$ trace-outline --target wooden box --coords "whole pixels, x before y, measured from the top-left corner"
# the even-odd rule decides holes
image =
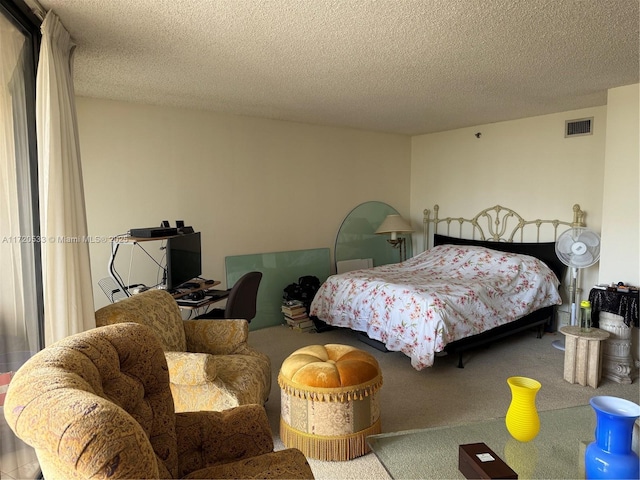
[[[459,469],[466,479],[517,479],[518,475],[484,443],[459,445]]]

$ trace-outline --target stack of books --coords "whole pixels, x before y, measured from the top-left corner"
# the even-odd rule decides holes
[[[286,323],[291,329],[302,332],[308,332],[315,329],[315,324],[309,317],[305,306],[302,302],[293,300],[295,301],[288,301],[284,302],[281,308]]]

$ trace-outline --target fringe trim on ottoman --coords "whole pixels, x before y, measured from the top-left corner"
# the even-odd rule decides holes
[[[361,400],[375,393],[381,388],[383,382],[381,374],[376,375],[373,379],[358,385],[351,385],[342,387],[326,388],[312,387],[305,385],[298,384],[279,374],[277,378],[278,383],[281,388],[287,395],[310,400],[325,402],[342,402],[356,400]]]
[[[370,435],[381,433],[381,423],[379,419],[371,426],[363,430],[348,435],[336,436],[323,436],[306,433],[290,427],[281,417],[280,424],[280,437],[286,447],[299,449],[308,457],[325,461],[346,461],[363,455],[369,453],[370,449],[366,442],[366,437]]]

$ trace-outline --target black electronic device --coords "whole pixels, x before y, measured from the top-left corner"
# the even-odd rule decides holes
[[[191,300],[202,300],[205,298],[205,294],[204,291],[200,290],[198,290],[187,295],[187,298]]]
[[[176,220],[176,227],[178,228],[182,228],[186,225],[184,225],[184,221],[182,220]]]
[[[168,236],[177,235],[178,233],[177,228],[168,227],[149,227],[145,228],[134,228],[130,229],[129,233],[131,237],[144,238],[152,238]]]
[[[194,233],[194,231],[193,227],[189,226],[185,226],[177,228],[178,234],[189,234]]]
[[[172,290],[178,288],[183,284],[201,275],[201,236],[200,232],[175,236],[167,239],[166,252],[166,265],[167,289]]]
[[[161,226],[162,227],[169,228],[170,226],[170,224],[168,220],[163,220]],[[179,225],[175,225],[178,227],[179,227]]]
[[[210,302],[209,298],[204,297],[203,299],[195,300],[189,299],[185,297],[176,300],[177,304],[182,307],[187,307],[196,308]]]
[[[212,300],[216,300],[228,297],[230,293],[230,290],[216,290],[212,289],[204,292],[205,296]]]

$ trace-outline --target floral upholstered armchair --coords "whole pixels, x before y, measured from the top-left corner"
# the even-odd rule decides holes
[[[111,479],[174,478],[204,479],[255,478],[314,478],[305,456],[297,449],[273,451],[272,435],[264,408],[259,405],[245,405],[220,412],[208,411],[175,413],[170,389],[167,365],[161,343],[149,327],[133,323],[125,323],[92,329],[66,338],[46,348],[28,360],[16,373],[8,389],[4,411],[8,424],[17,436],[35,449],[44,476],[47,480],[99,478]]]
[[[164,290],[150,290],[99,309],[96,313],[96,325],[101,326],[126,322],[132,322],[149,326],[159,338],[164,350],[169,370],[171,390],[177,412],[207,410],[219,411],[245,404],[264,404],[268,398],[271,386],[271,369],[269,357],[247,345],[249,331],[247,320],[183,320],[178,305],[172,296]]]

